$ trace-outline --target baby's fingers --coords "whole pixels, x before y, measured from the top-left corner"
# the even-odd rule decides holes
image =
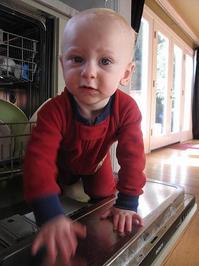
[[[36,254],[39,250],[44,245],[44,241],[42,235],[40,234],[38,234],[32,245],[32,255],[36,255]]]
[[[143,226],[144,225],[143,220],[136,212],[133,216],[133,222],[134,222],[140,225],[141,226]]]
[[[118,214],[119,218],[118,225],[117,224],[117,229],[119,233],[124,233],[125,231],[125,229],[126,217],[122,215],[119,216]]]
[[[75,253],[77,245],[77,241],[75,237],[71,237],[66,235],[61,235],[57,241],[58,248],[59,250],[59,254],[61,258],[62,262],[66,264]]]
[[[56,239],[52,236],[54,235],[50,235],[48,239],[47,243],[45,243],[47,246],[47,257],[52,264],[55,263],[57,255],[57,250],[55,240]]]
[[[112,211],[110,209],[108,210],[101,215],[101,219],[106,219],[113,216]]]
[[[74,223],[70,226],[72,226],[72,229],[74,233],[77,237],[84,238],[86,237],[86,226],[83,225],[78,223]]]
[[[32,253],[33,255],[37,255],[37,254],[42,248],[46,247],[47,251],[47,252],[46,256],[48,261],[49,261],[53,264],[56,260],[57,252],[56,248],[55,241],[52,235],[50,235],[49,234],[48,239],[44,239],[44,238],[43,234],[40,234],[40,232],[33,243],[32,248]]]

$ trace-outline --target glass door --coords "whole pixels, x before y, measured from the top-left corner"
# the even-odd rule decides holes
[[[185,50],[178,40],[170,37],[169,33],[165,32],[157,26],[157,28],[154,40],[154,48],[155,52],[154,57],[154,70],[152,102],[152,116],[151,127],[150,150],[165,146],[177,142],[178,142],[192,138],[191,129],[191,102],[193,82],[193,56],[185,51]]]
[[[191,126],[191,111],[193,80],[193,50],[182,40],[165,24],[160,20],[154,18],[154,14],[149,12],[151,11],[145,7],[142,19],[135,50],[135,63],[136,67],[132,77],[129,93],[136,101],[142,113],[142,126],[145,148],[146,152],[177,142],[187,140],[192,138]]]
[[[192,105],[192,100],[193,80],[193,55],[191,52],[187,52],[186,50],[184,57],[184,83],[182,101],[183,105],[182,112],[182,118],[181,125],[182,123],[181,141],[182,141],[193,138],[192,137],[192,119],[191,114],[192,116],[192,109],[191,111]]]
[[[190,55],[186,54],[185,57],[185,88],[184,92],[185,98],[184,96],[184,101],[185,109],[184,107],[183,126],[183,130],[186,131],[190,129],[191,123],[191,99],[192,91],[193,67],[193,61]]]
[[[168,123],[169,117],[168,113],[169,107],[169,65],[170,43],[169,39],[162,29],[161,31],[158,27],[155,31],[154,42],[154,50],[153,63],[154,61],[153,70],[153,80],[152,104],[151,113],[152,111],[151,120],[151,127],[150,146],[150,150],[152,150],[162,146],[162,143],[164,143],[167,132]]]
[[[136,101],[142,113],[143,118],[142,121],[142,129],[144,133],[146,130],[146,92],[147,88],[148,66],[148,42],[149,30],[149,26],[148,22],[144,19],[142,19],[139,34],[136,42],[136,46],[134,55],[134,59],[135,69],[132,78],[132,89],[131,94]]]
[[[181,121],[182,111],[182,103],[183,63],[183,50],[178,43],[178,42],[171,38],[169,34],[158,27],[155,32],[154,45],[155,52],[154,57],[154,69],[152,105],[152,116],[151,129],[150,148],[151,150],[174,143],[180,141],[181,135],[182,125]]]
[[[171,91],[171,112],[170,129],[171,133],[176,133],[180,131],[180,116],[181,106],[182,78],[182,65],[183,53],[182,49],[175,44],[174,43],[173,56],[173,79]]]
[[[167,98],[168,76],[169,46],[169,42],[168,38],[158,31],[156,34],[157,34],[157,46],[156,51],[157,55],[156,60],[156,81],[154,85],[155,89],[155,122],[153,128],[153,135],[156,136],[160,136],[165,134],[166,130],[166,120],[167,102]]]
[[[148,16],[144,15],[142,18],[139,33],[137,37],[135,50],[134,55],[134,60],[135,68],[132,77],[131,81],[130,94],[134,99],[137,103],[139,107],[142,114],[142,129],[145,147],[145,151],[149,151],[149,139],[150,117],[150,86],[149,88],[150,80],[150,67],[152,59],[152,55],[149,52],[151,48],[152,38],[152,19]]]

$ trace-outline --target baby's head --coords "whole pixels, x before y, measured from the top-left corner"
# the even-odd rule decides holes
[[[135,37],[134,31],[121,15],[109,9],[97,8],[99,9],[90,9],[80,12],[69,20],[65,27],[63,40],[61,50],[62,53],[60,57],[66,86],[71,93],[76,97],[77,90],[77,86],[85,89],[84,91],[89,99],[88,95],[93,97],[98,95],[98,98],[105,99],[109,98],[115,91],[119,85],[126,85],[131,75],[133,65],[132,60]]]

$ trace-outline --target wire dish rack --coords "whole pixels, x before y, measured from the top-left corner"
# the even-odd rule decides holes
[[[37,66],[35,62],[35,57],[37,53],[37,45],[38,41],[18,35],[4,31],[4,30],[0,29],[0,79],[7,79],[20,82],[33,81],[34,73],[36,72]]]
[[[23,170],[23,161],[25,153],[26,146],[27,144],[33,128],[36,124],[36,122],[11,123],[4,123],[0,122],[0,182],[3,181],[10,179],[22,174]],[[23,133],[21,134],[16,133],[18,128],[24,128]],[[10,130],[11,131],[6,131],[5,128],[9,128]]]

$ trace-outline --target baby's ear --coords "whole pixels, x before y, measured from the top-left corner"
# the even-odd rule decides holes
[[[121,80],[120,81],[120,85],[124,86],[128,84],[128,82],[131,77],[133,70],[135,66],[132,62],[130,63],[129,63],[127,67]]]

